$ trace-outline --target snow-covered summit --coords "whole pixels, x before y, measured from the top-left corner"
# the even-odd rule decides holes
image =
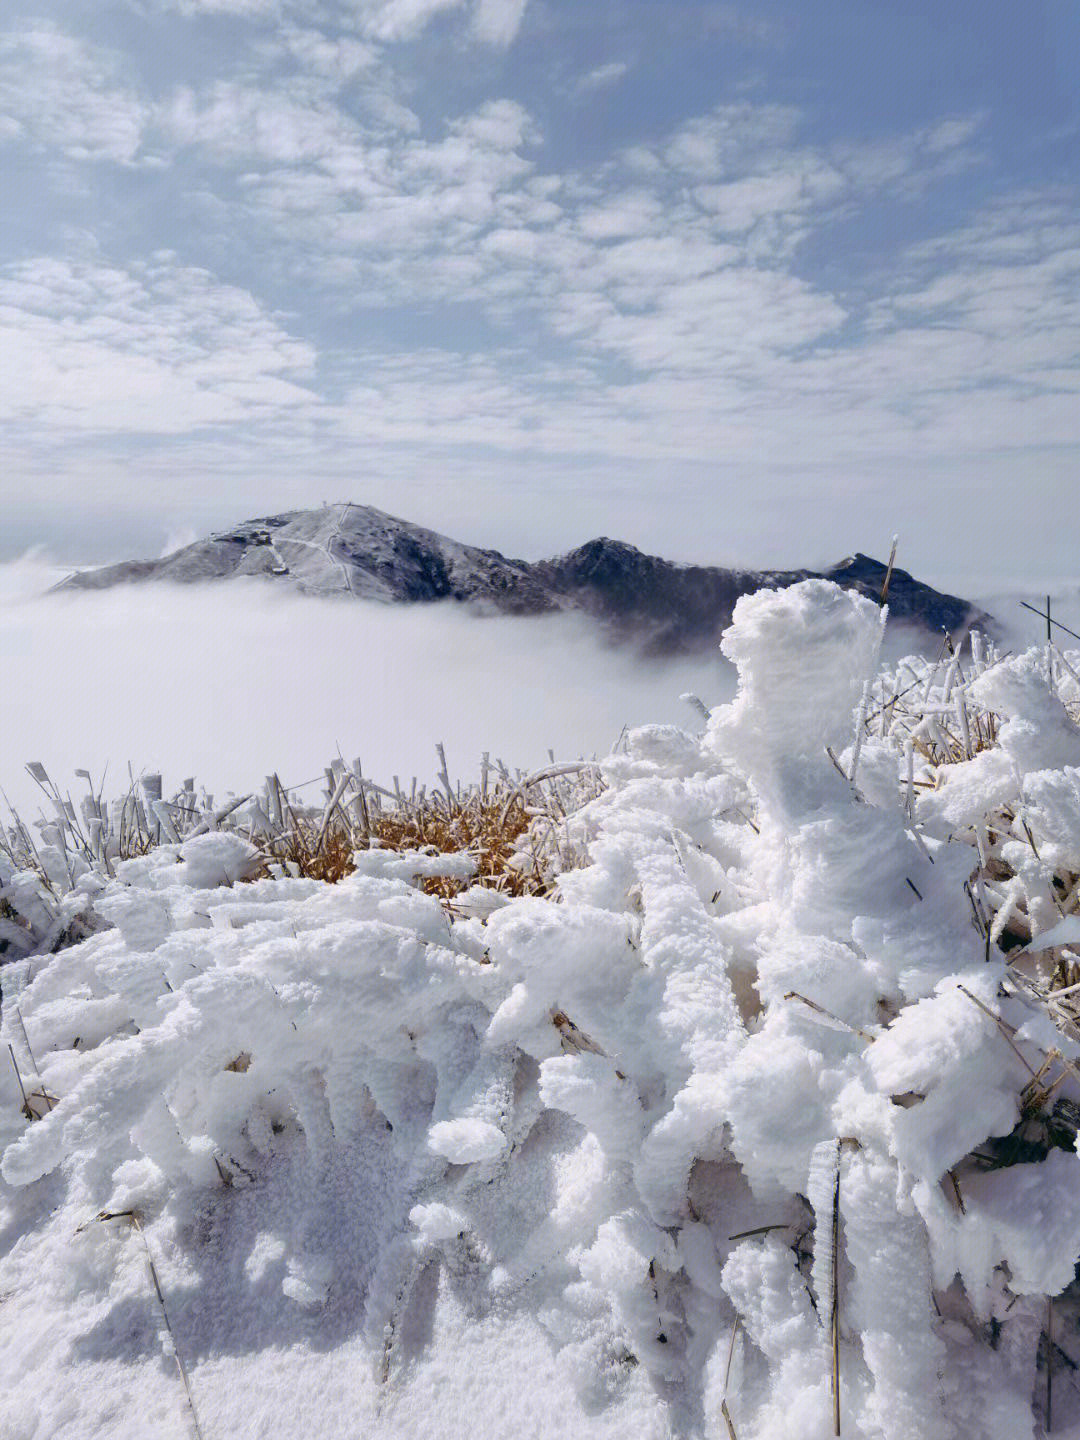
[[[531,614],[560,610],[582,611],[599,621],[614,638],[629,641],[661,654],[715,647],[739,597],[764,587],[781,588],[815,576],[815,571],[758,571],[676,564],[606,537],[595,539],[563,556],[535,562],[507,558],[496,551],[469,546],[371,507],[348,503],[254,519],[156,560],[128,562],[74,574],[59,589],[96,589],[157,579],[185,583],[255,575],[311,593],[348,595],[371,600],[411,603],[450,600],[504,613]],[[947,629],[955,638],[988,619],[967,601],[934,590],[900,569],[892,572],[889,594],[892,616],[938,634]],[[824,577],[875,599],[881,594],[887,567],[869,557],[859,554],[822,573]]]
[[[490,551],[467,546],[368,506],[341,504],[314,510],[295,511],[255,519],[186,546],[158,560],[123,563],[73,575],[58,588],[100,588],[152,579],[188,583],[247,575],[279,579],[309,594],[343,594],[381,601],[490,600],[506,611],[527,613],[551,608],[550,600],[529,575],[529,567]]]

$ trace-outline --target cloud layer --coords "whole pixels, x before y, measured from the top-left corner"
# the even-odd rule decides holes
[[[712,703],[728,697],[733,682],[721,657],[652,666],[607,646],[578,618],[479,619],[456,607],[397,608],[278,595],[260,584],[186,588],[159,586],[132,591],[42,597],[37,591],[59,572],[33,560],[0,567],[0,645],[5,656],[4,738],[0,784],[17,808],[36,813],[36,788],[23,769],[37,759],[66,787],[79,767],[98,777],[108,765],[107,794],[126,787],[128,770],[161,770],[174,789],[190,774],[218,794],[257,785],[273,770],[291,787],[319,776],[336,754],[361,758],[367,774],[389,784],[393,774],[429,784],[436,773],[435,743],[444,742],[455,777],[474,778],[484,749],[513,767],[536,768],[546,763],[549,747],[562,759],[608,752],[624,725],[667,721],[693,726],[694,714],[678,697],[692,689]],[[300,793],[317,797],[318,785]]]
[[[958,515],[973,472],[1008,506],[1035,468],[1051,492],[1079,445],[1080,210],[1068,167],[1033,163],[1053,142],[1033,134],[1026,161],[1008,158],[983,92],[957,90],[889,120],[794,96],[793,15],[765,26],[729,7],[675,6],[647,31],[632,4],[565,15],[518,0],[167,0],[83,30],[44,0],[0,37],[0,161],[20,224],[0,258],[0,455],[23,492],[5,543],[24,545],[75,492],[92,524],[214,524],[256,510],[353,495],[471,537],[537,553],[585,539],[553,497],[568,492],[639,544],[660,524],[693,551],[706,513],[751,549],[696,558],[769,560],[753,499],[784,509],[795,492],[849,518],[869,498],[873,532],[907,528],[927,555],[948,558],[920,533],[930,510]],[[685,102],[658,87],[676,57],[684,69]],[[706,58],[722,50],[731,76],[706,85]],[[812,534],[816,561],[838,526],[823,516]],[[516,516],[509,533],[482,530],[498,507]],[[1039,534],[1035,515],[1016,514],[1029,548]],[[863,534],[845,533],[836,550],[870,546]]]

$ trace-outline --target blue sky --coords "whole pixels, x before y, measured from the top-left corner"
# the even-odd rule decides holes
[[[822,563],[858,548],[881,554],[899,530],[906,564],[931,578],[1075,575],[1073,510],[1080,445],[1080,8],[1071,3],[710,3],[646,0],[13,0],[0,40],[0,439],[7,555],[39,541],[74,559],[120,558],[261,512],[344,499],[374,504],[472,542],[535,558],[604,532],[676,558],[735,563]]]

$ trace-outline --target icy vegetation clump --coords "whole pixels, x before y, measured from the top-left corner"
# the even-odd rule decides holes
[[[1080,1044],[1070,1001],[1080,992],[1080,690],[1076,659],[1049,648],[1002,660],[984,645],[878,673],[883,610],[823,580],[740,599],[722,647],[739,668],[739,694],[696,735],[666,726],[637,729],[602,766],[605,788],[563,823],[551,894],[510,894],[474,884],[463,856],[362,847],[338,884],[278,871],[257,879],[258,840],[211,822],[129,858],[76,865],[54,836],[41,860],[85,934],[54,954],[57,919],[32,915],[33,873],[4,871],[3,1039],[15,1061],[0,1084],[3,1232],[14,1238],[0,1272],[10,1311],[4,1373],[23,1374],[47,1346],[51,1377],[36,1377],[31,1422],[19,1387],[0,1406],[0,1433],[117,1435],[102,1387],[71,1385],[94,1365],[162,1350],[180,1365],[179,1395],[205,1434],[471,1434],[471,1416],[422,1413],[418,1378],[441,1350],[460,1356],[471,1332],[536,1336],[573,1394],[575,1432],[807,1440],[837,1433],[866,1440],[1018,1440],[1078,1418],[1075,1264],[1080,1254]],[[290,1423],[272,1383],[235,1397],[236,1355],[291,1351],[342,1356],[348,1426],[313,1388]],[[162,1303],[121,1257],[136,1224]],[[440,874],[458,882],[448,898],[421,888]],[[476,1386],[512,1383],[474,1361]],[[565,1433],[558,1412],[531,1434]]]

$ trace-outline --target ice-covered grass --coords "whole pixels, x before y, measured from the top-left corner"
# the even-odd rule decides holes
[[[78,803],[52,779],[40,761],[28,765],[46,813],[30,823],[10,807],[0,835],[0,951],[54,953],[102,927],[91,897],[102,882],[117,877],[117,866],[168,842],[179,847],[210,832],[220,837],[205,883],[228,884],[260,878],[309,878],[334,883],[355,870],[357,847],[402,853],[404,870],[426,892],[453,901],[471,884],[507,896],[550,894],[558,872],[572,867],[584,857],[584,831],[572,816],[604,788],[597,762],[551,763],[535,773],[513,772],[483,754],[479,780],[467,786],[451,781],[442,744],[436,747],[441,764],[437,785],[402,788],[396,776],[391,791],[364,776],[359,760],[348,766],[338,759],[325,769],[322,803],[313,805],[286,791],[274,773],[255,794],[231,796],[222,806],[192,779],[166,798],[160,774],[133,777],[126,792],[107,803],[86,770],[77,772],[85,790]]]
[[[102,829],[84,849],[42,834],[39,861],[55,894],[90,933],[59,951],[30,915],[42,876],[7,866],[3,1036],[15,1062],[1,1080],[3,1367],[0,1433],[16,1437],[298,1436],[635,1435],[731,1439],[998,1440],[1077,1432],[1080,1040],[1073,1004],[1080,971],[1080,656],[1052,649],[1002,657],[986,646],[880,670],[881,611],[822,581],[741,600],[723,648],[739,670],[739,692],[695,733],[666,725],[632,730],[589,797],[565,787],[531,859],[547,893],[514,895],[481,882],[468,855],[365,845],[360,778],[331,771],[325,812],[360,828],[351,871],[334,884],[279,869],[255,879],[277,827],[273,789],[242,817],[140,795],[135,830],[161,824],[125,861]]]

